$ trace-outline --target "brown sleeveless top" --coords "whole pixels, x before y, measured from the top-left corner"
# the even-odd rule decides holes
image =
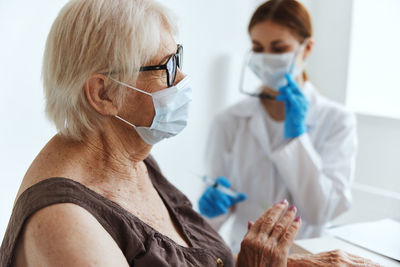
[[[65,178],[49,178],[34,185],[22,193],[15,204],[0,250],[0,267],[12,266],[17,243],[25,223],[30,216],[42,208],[59,203],[73,203],[89,211],[113,238],[125,256],[130,266],[208,266],[225,266],[234,267],[234,261],[230,250],[221,238],[205,221],[200,215],[193,210],[190,201],[180,191],[167,181],[161,173],[154,159],[150,157],[145,160],[150,177],[155,188],[164,202],[171,216],[189,243],[189,247],[180,246],[168,237],[160,233],[114,202],[105,198],[94,191],[75,181]]]

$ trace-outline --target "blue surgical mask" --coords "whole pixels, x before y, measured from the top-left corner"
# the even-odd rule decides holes
[[[177,135],[186,127],[188,118],[190,104],[192,100],[192,90],[190,78],[191,77],[187,76],[174,86],[152,93],[147,92],[122,82],[112,79],[116,82],[127,87],[152,97],[155,113],[151,127],[136,126],[117,115],[115,117],[133,127],[145,142],[150,145],[154,145],[164,139]]]

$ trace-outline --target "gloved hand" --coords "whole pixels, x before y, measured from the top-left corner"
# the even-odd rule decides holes
[[[238,203],[247,199],[247,195],[238,192],[235,198],[224,193],[212,186],[208,187],[199,200],[199,209],[201,214],[207,217],[212,218],[227,213],[228,208]],[[217,178],[216,182],[221,185],[227,188],[230,188],[230,182],[224,177],[221,176]]]
[[[284,134],[286,139],[295,138],[307,132],[307,128],[305,123],[306,115],[309,106],[309,102],[305,96],[302,92],[297,83],[288,72],[285,77],[288,82],[286,86],[281,87],[279,90],[280,94],[276,98],[276,100],[285,102],[285,111]]]

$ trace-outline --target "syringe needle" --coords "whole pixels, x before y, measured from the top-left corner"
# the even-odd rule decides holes
[[[234,191],[229,188],[225,187],[217,182],[216,180],[206,175],[201,176],[203,175],[194,174],[198,177],[205,183],[209,186],[211,186],[215,188],[221,192],[225,194],[234,198],[235,198],[240,194]]]

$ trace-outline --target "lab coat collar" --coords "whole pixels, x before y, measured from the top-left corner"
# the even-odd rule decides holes
[[[310,81],[306,81],[303,88],[303,92],[306,97],[309,101],[309,109],[307,113],[306,120],[306,124],[309,129],[316,123],[318,115],[317,110],[317,105],[319,97],[319,93],[315,87]]]

